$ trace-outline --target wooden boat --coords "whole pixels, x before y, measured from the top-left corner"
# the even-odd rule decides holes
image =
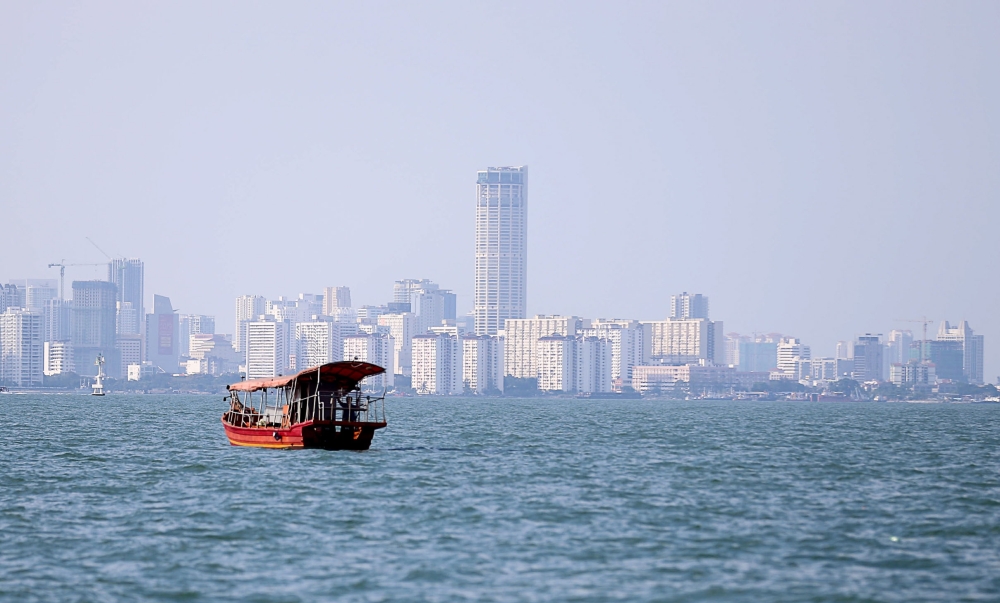
[[[344,361],[325,364],[304,370],[294,375],[241,381],[227,386],[230,408],[222,417],[222,424],[231,445],[273,448],[308,448],[368,450],[376,430],[386,427],[384,396],[365,395],[358,386],[363,378],[384,372],[384,368],[366,362]]]

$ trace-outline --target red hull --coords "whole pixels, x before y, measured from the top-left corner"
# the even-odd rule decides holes
[[[386,427],[386,422],[307,421],[286,428],[264,427],[242,427],[228,424],[223,417],[222,424],[231,445],[285,449],[294,448],[317,448],[335,450],[367,450],[370,446],[375,430]]]

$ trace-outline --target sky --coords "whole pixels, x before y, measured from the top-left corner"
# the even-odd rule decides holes
[[[429,278],[458,293],[459,312],[472,310],[476,171],[490,166],[529,165],[527,312],[650,320],[666,318],[672,292],[703,292],[727,332],[778,332],[802,338],[817,356],[832,356],[838,340],[920,326],[900,319],[964,320],[985,337],[986,381],[1000,376],[1000,332],[997,228],[1000,200],[1000,2],[295,2],[177,2],[65,3],[0,1],[0,279],[58,277],[48,262],[104,263],[103,251],[145,261],[147,298],[166,294],[180,312],[216,315],[220,332],[231,332],[236,295],[319,293],[324,286],[350,285],[354,305],[386,303],[397,278]],[[107,277],[105,268],[67,267],[67,281]]]

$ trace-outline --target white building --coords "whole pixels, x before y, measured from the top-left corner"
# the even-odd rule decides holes
[[[231,340],[225,335],[219,334],[194,334],[190,336],[189,351],[190,359],[187,364],[189,374],[193,373],[219,375],[237,372],[241,361],[240,354],[233,349]]]
[[[236,318],[234,336],[234,349],[238,352],[245,352],[246,348],[246,337],[247,323],[257,320],[266,313],[267,300],[263,296],[251,295],[246,295],[236,298]]]
[[[794,379],[798,371],[797,360],[806,360],[810,359],[811,355],[810,347],[803,344],[801,340],[796,338],[782,338],[779,342],[777,348],[777,368],[790,379]]]
[[[73,346],[67,341],[50,341],[43,344],[43,375],[49,376],[67,373],[75,372],[75,367],[73,357]]]
[[[597,337],[578,337],[576,344],[576,358],[575,391],[583,393],[600,393],[613,391],[613,366],[612,341]]]
[[[119,351],[121,366],[119,375],[127,375],[127,367],[131,364],[137,364],[142,362],[142,337],[138,334],[123,333],[118,335],[116,339],[116,347]]]
[[[465,391],[477,394],[485,394],[493,391],[503,393],[503,356],[504,340],[501,336],[475,335],[465,335],[461,337],[462,347],[462,378]]]
[[[71,341],[71,319],[72,303],[70,302],[58,299],[53,299],[46,302],[43,310],[44,318],[44,341],[57,342]]]
[[[446,335],[429,333],[413,336],[412,341],[412,371],[411,384],[419,395],[455,395],[463,393],[462,374],[462,348],[458,338]]]
[[[553,334],[540,337],[536,342],[536,358],[538,389],[542,391],[562,391],[567,392],[576,391],[577,373],[577,337],[570,335]]]
[[[534,318],[508,319],[504,325],[504,374],[519,378],[539,378],[537,360],[538,348],[537,343],[541,337],[552,335],[575,336],[590,323],[578,317],[536,315]]]
[[[474,302],[475,334],[496,335],[504,326],[507,319],[524,319],[526,312],[526,278],[528,171],[526,166],[513,167],[492,167],[477,173],[476,245],[475,249],[476,267]]]
[[[928,362],[908,362],[906,363],[893,363],[890,368],[890,381],[896,385],[911,384],[919,386],[933,386],[937,381],[935,364]]]
[[[614,319],[598,319],[591,322],[590,327],[582,330],[584,336],[595,337],[609,342],[611,354],[611,379],[615,390],[620,391],[622,387],[631,387],[632,367],[645,364],[644,351],[644,329],[639,321]]]
[[[355,335],[357,331],[356,323],[339,322],[332,320],[318,320],[310,322],[300,322],[295,325],[296,359],[296,370],[301,370],[344,359],[344,338]]]
[[[381,392],[385,389],[391,389],[394,385],[394,369],[395,343],[392,335],[377,333],[360,333],[344,337],[343,351],[343,360],[350,361],[362,361],[381,366],[386,372],[382,374],[367,377],[359,384],[367,391]]]
[[[251,379],[283,375],[289,373],[293,337],[290,323],[269,318],[245,323],[247,331],[245,362],[246,366],[247,378]]]
[[[394,351],[393,366],[396,374],[407,376],[411,375],[412,370],[411,351],[411,342],[415,332],[416,322],[415,315],[409,312],[402,313],[384,314],[378,316],[378,325],[388,328],[394,342]]]
[[[724,344],[723,323],[702,318],[690,318],[643,322],[644,336],[648,342],[648,359],[663,364],[708,363],[724,364]]]
[[[0,382],[20,387],[41,386],[43,378],[44,356],[43,317],[42,312],[35,312],[20,308],[8,308],[0,317]]]

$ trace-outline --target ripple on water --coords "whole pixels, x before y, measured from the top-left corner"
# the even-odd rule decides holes
[[[253,450],[229,447],[219,426],[217,397],[108,396],[100,403],[63,396],[32,396],[0,405],[5,424],[17,426],[5,443],[0,480],[0,601],[109,601],[139,599],[170,601],[568,601],[736,600],[741,601],[920,601],[1000,598],[1000,482],[997,474],[1000,406],[541,400],[389,400],[391,427],[376,434],[373,451],[355,452]]]

